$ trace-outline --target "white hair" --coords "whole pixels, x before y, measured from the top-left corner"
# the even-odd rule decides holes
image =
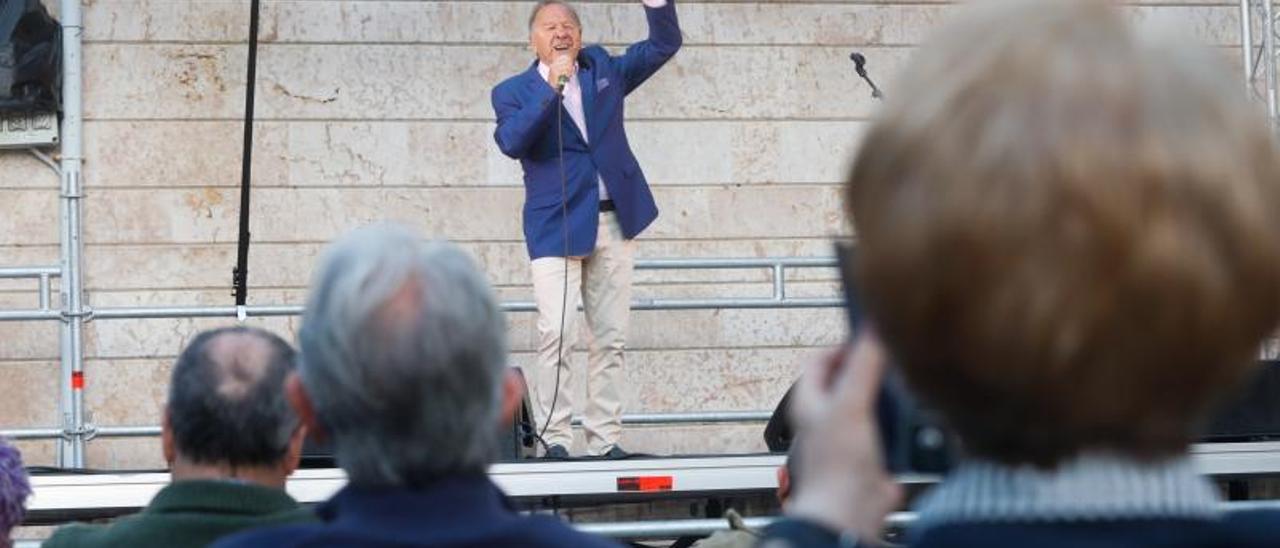
[[[442,242],[424,243],[402,226],[382,225],[355,230],[330,246],[314,279],[299,335],[302,356],[299,372],[324,427],[332,434],[336,459],[355,486],[417,486],[447,475],[483,472],[496,451],[501,385],[507,355],[506,326],[491,289],[467,255],[454,245]]]

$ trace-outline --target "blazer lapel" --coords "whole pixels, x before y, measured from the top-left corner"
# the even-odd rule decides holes
[[[593,108],[597,92],[593,68],[589,62],[586,63],[580,62],[581,69],[578,74],[578,78],[582,93],[582,99],[584,118],[584,124],[588,133],[587,137],[593,139],[589,142],[594,142],[593,136],[595,132],[592,131],[594,118],[593,114],[594,110]]]

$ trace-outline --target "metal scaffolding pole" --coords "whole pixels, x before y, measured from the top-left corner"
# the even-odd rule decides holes
[[[62,327],[60,334],[61,353],[60,398],[60,419],[65,430],[74,433],[59,441],[57,457],[61,467],[84,468],[84,437],[76,434],[84,428],[83,391],[83,334],[84,310],[82,300],[81,255],[81,187],[82,147],[82,81],[81,50],[82,28],[80,0],[59,0],[62,31],[63,79],[62,89],[63,115],[61,139],[60,249]]]
[[[1273,0],[1241,0],[1240,9],[1241,43],[1245,85],[1252,96],[1266,105],[1268,118],[1274,129],[1280,129],[1280,87],[1278,83],[1280,76],[1277,72],[1277,38],[1280,27],[1277,23],[1275,7]]]

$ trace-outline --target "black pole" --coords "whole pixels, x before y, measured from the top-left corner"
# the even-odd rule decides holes
[[[238,247],[236,266],[233,271],[233,287],[236,306],[246,305],[248,272],[247,267],[250,238],[249,230],[251,165],[256,75],[256,65],[259,19],[259,0],[252,0],[251,4],[248,64],[246,84],[246,106],[244,128],[244,138],[242,158],[242,172],[240,198]]]

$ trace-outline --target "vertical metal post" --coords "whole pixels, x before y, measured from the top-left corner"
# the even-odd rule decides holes
[[[60,467],[84,468],[84,438],[80,433],[84,426],[83,403],[83,366],[82,351],[84,311],[82,300],[81,257],[81,235],[82,99],[82,24],[80,0],[60,0],[60,13],[62,29],[63,81],[62,87],[63,117],[61,136],[61,215],[60,224],[61,262],[60,292],[63,317],[61,337],[60,417],[63,427],[72,431],[59,444],[58,456]]]
[[[1241,49],[1243,58],[1243,73],[1246,92],[1250,94],[1254,93],[1255,70],[1253,59],[1252,14],[1251,0],[1240,0]]]
[[[784,265],[780,263],[777,263],[772,266],[773,280],[773,298],[777,301],[781,301],[785,299],[785,274]]]
[[[49,310],[51,301],[50,296],[50,275],[46,273],[39,276],[39,310]]]
[[[1263,40],[1262,62],[1266,71],[1266,101],[1268,118],[1274,126],[1277,120],[1277,86],[1276,63],[1276,23],[1272,0],[1262,0]]]

